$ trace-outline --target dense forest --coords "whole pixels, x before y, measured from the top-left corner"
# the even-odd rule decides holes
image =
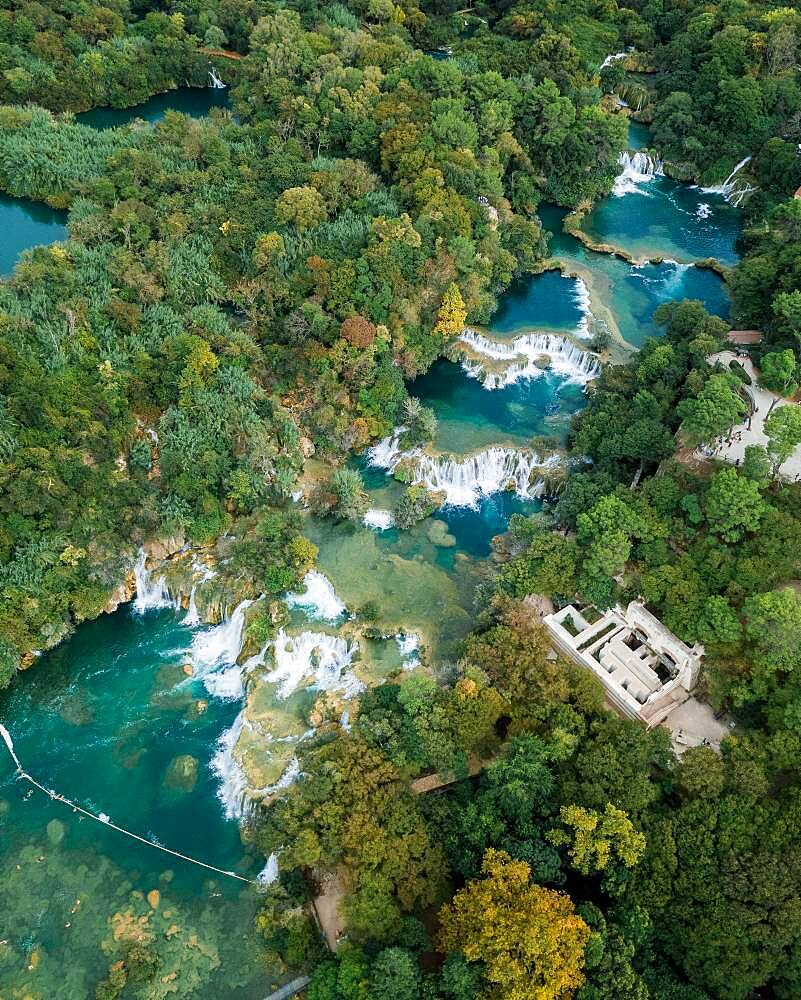
[[[655,147],[676,176],[714,184],[750,156],[740,262],[728,276],[734,322],[766,333],[755,355],[769,387],[789,398],[801,382],[801,214],[799,16],[775,3],[483,2],[464,14],[452,0],[327,3],[214,0],[161,4],[0,1],[0,190],[69,210],[69,239],[27,252],[0,290],[0,687],[106,607],[145,538],[175,536],[200,545],[229,533],[233,550],[224,574],[248,592],[278,595],[297,585],[316,557],[290,499],[305,459],[314,453],[332,472],[318,509],[338,517],[358,516],[360,481],[343,463],[404,420],[420,441],[431,437],[430,417],[409,401],[405,382],[429,368],[466,323],[486,323],[514,278],[543,268],[549,249],[536,209],[546,201],[573,209],[610,192],[628,130],[616,96],[641,92]],[[257,924],[266,950],[312,975],[309,1000],[738,1000],[800,997],[801,971],[801,488],[774,475],[801,439],[801,420],[774,420],[767,448],[750,448],[740,468],[688,465],[686,451],[726,434],[745,414],[740,374],[705,360],[723,345],[730,325],[688,301],[660,307],[661,335],[624,363],[605,366],[586,408],[573,418],[567,444],[574,468],[559,496],[495,540],[494,575],[476,594],[475,625],[456,662],[398,676],[363,695],[351,729],[327,722],[302,749],[302,777],[272,804],[250,815],[248,833],[265,855],[281,849],[281,878],[267,893]],[[612,716],[593,677],[550,653],[547,636],[526,595],[611,606],[641,596],[680,638],[706,646],[702,693],[737,723],[720,754],[702,746],[675,757],[666,732]],[[197,120],[171,112],[151,129],[135,124],[101,131],[76,123],[72,113],[101,105],[126,106],[182,84],[203,85],[215,59],[226,59],[234,107]],[[347,941],[329,955],[302,906],[327,872],[342,874]],[[430,772],[455,773],[456,782],[434,795],[414,796],[410,782]],[[125,996],[125,974],[96,995]]]

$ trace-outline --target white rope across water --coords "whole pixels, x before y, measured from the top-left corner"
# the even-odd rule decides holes
[[[24,770],[14,748],[13,742],[10,734],[4,725],[0,722],[0,733],[15,765],[18,776],[43,792],[52,800],[61,802],[86,816],[131,838],[175,857],[225,876],[262,888],[262,883],[231,871],[224,870],[173,850],[119,826],[103,815],[96,815],[51,789],[44,786]]]

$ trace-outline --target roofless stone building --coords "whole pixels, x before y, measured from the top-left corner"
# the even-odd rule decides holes
[[[701,645],[689,647],[652,615],[641,601],[632,601],[624,611],[617,607],[601,615],[592,606],[581,609],[572,604],[543,618],[555,648],[561,653],[593,672],[603,685],[610,703],[625,716],[640,720],[650,727],[662,722],[673,709],[687,700],[697,681],[704,649]]]

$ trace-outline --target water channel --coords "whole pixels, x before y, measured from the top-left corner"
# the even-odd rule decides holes
[[[391,439],[358,460],[370,493],[371,519],[357,527],[319,521],[307,514],[306,533],[319,547],[318,571],[273,653],[248,665],[260,688],[251,687],[245,709],[254,732],[285,740],[281,752],[252,763],[273,781],[291,767],[292,750],[307,732],[310,698],[301,683],[313,674],[318,689],[345,698],[399,668],[413,668],[420,658],[450,659],[470,627],[474,589],[490,570],[491,537],[506,529],[511,513],[535,511],[541,504],[532,453],[562,442],[569,417],[583,404],[589,361],[580,353],[590,342],[593,319],[602,319],[633,347],[655,332],[652,315],[659,302],[682,297],[700,298],[714,313],[727,314],[726,287],[716,272],[691,266],[691,259],[713,256],[726,265],[736,260],[737,215],[724,200],[655,175],[602,202],[584,221],[585,233],[636,255],[673,257],[678,262],[635,266],[611,254],[594,252],[562,231],[563,212],[544,206],[540,214],[551,235],[551,252],[570,276],[551,271],[525,279],[507,293],[488,328],[477,332],[464,363],[442,359],[410,386],[410,392],[436,411],[439,423],[433,453],[418,460],[418,479],[445,492],[450,503],[407,532],[392,527],[391,514],[404,488],[389,474],[401,446]],[[254,877],[264,862],[243,846],[235,817],[241,805],[242,761],[259,748],[237,747],[243,732],[243,688],[236,660],[241,642],[241,612],[219,627],[199,625],[142,577],[151,599],[81,627],[73,639],[42,657],[32,670],[0,698],[0,718],[12,728],[22,762],[44,783],[120,824],[214,865]],[[85,999],[137,933],[154,942],[179,996],[247,1000],[263,997],[280,976],[260,963],[252,929],[257,890],[182,863],[76,814],[16,781],[4,756],[0,768],[0,910],[5,916],[0,955],[0,994]],[[65,236],[34,225],[62,226],[63,222],[10,199],[1,199],[0,230],[14,236],[3,243],[0,270],[8,272],[21,247]],[[107,128],[138,116],[152,122],[176,101],[176,93],[155,98],[143,108],[87,113],[81,121]],[[385,640],[354,639],[345,613],[375,603]],[[531,361],[545,336],[569,337],[547,370]],[[508,379],[504,351],[525,350],[531,350]],[[186,96],[217,102],[221,93],[198,91]],[[634,129],[633,149],[648,138]]]

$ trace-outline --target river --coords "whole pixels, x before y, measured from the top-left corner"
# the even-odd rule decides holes
[[[241,677],[235,663],[241,644],[241,615],[220,627],[192,625],[189,616],[162,598],[152,580],[140,578],[153,606],[137,612],[131,605],[79,629],[73,639],[46,655],[0,699],[0,718],[11,728],[22,762],[39,780],[112,821],[205,862],[253,878],[264,863],[241,843],[237,821],[246,766],[253,784],[268,785],[290,771],[294,749],[307,732],[312,699],[302,682],[313,674],[319,689],[345,702],[358,688],[425,659],[450,660],[471,625],[474,589],[491,569],[491,538],[506,528],[511,513],[538,510],[548,477],[532,456],[562,443],[570,415],[585,403],[584,386],[596,363],[587,353],[594,321],[601,319],[632,348],[654,333],[652,314],[659,302],[689,294],[723,316],[729,309],[725,286],[715,271],[693,267],[690,261],[711,256],[733,264],[739,216],[721,198],[654,175],[603,201],[582,223],[591,240],[612,243],[635,256],[672,256],[677,263],[635,266],[615,256],[592,251],[562,231],[563,212],[545,205],[541,210],[554,257],[571,277],[552,271],[520,281],[504,298],[491,322],[465,346],[465,362],[441,359],[409,388],[439,419],[433,455],[417,462],[415,476],[445,491],[450,502],[432,517],[400,533],[389,516],[404,488],[387,473],[394,462],[391,440],[355,462],[364,473],[372,510],[368,525],[350,526],[321,521],[306,513],[306,532],[321,550],[306,606],[295,606],[288,630],[272,651],[281,663],[251,661],[251,693],[243,704]],[[144,935],[179,997],[257,1000],[281,977],[260,963],[252,925],[258,890],[175,859],[76,813],[17,782],[5,757],[0,765],[0,909],[5,916],[0,958],[0,990],[45,998],[84,1000],[136,935]],[[22,247],[64,237],[63,219],[13,199],[1,199],[0,228],[9,234],[0,263],[7,273]],[[152,122],[177,100],[174,92],[135,110],[91,112],[80,119],[103,128],[140,116]],[[362,608],[373,601],[386,639],[365,637],[341,610]],[[555,364],[546,372],[537,367],[543,343]],[[198,91],[185,97],[217,103],[221,92]],[[631,151],[647,142],[647,132],[634,128]]]

